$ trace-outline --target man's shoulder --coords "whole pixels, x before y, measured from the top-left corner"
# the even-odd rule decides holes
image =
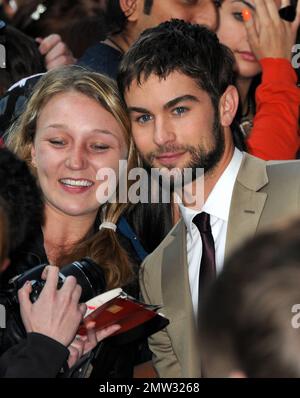
[[[297,172],[299,176],[300,168],[300,160],[293,160],[289,161],[270,161],[266,162],[267,173],[273,176],[280,175],[288,176],[289,175],[293,176],[295,172],[296,174]]]
[[[299,206],[300,178],[300,161],[290,161],[286,162],[268,162],[266,166],[266,170],[268,178],[268,184],[262,190],[268,194],[268,200],[274,199],[277,200],[281,197],[286,205],[291,206],[292,203]]]
[[[266,161],[245,153],[243,162],[238,175],[238,181],[241,181],[251,188],[255,189],[259,188],[259,185],[264,186],[278,184],[282,182],[287,185],[297,184],[300,171],[300,160],[280,161]]]

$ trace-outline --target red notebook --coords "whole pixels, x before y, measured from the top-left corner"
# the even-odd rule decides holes
[[[111,336],[119,336],[117,341],[127,343],[131,341],[145,338],[167,326],[169,322],[163,315],[157,312],[159,306],[148,305],[136,300],[125,293],[120,289],[115,289],[98,296],[87,303],[88,309],[88,313],[78,331],[78,334],[82,335],[86,334],[85,323],[92,321],[96,323],[95,328],[99,330],[114,324],[118,324],[122,327]]]

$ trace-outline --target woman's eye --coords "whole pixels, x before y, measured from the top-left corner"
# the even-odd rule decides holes
[[[188,108],[184,107],[177,107],[171,112],[174,114],[178,116],[180,116],[188,111]]]
[[[141,123],[139,124],[144,124],[151,120],[152,120],[152,116],[149,114],[145,114],[143,115],[142,115],[136,118],[136,122]]]
[[[235,19],[241,22],[243,22],[243,16],[241,12],[234,12],[233,15]]]
[[[57,146],[61,146],[65,145],[65,141],[63,140],[54,139],[50,139],[49,141],[52,145]]]
[[[100,144],[95,144],[91,146],[94,150],[99,151],[103,151],[109,149],[109,146],[108,145]]]
[[[184,3],[190,5],[194,5],[199,1],[197,0],[183,0]]]

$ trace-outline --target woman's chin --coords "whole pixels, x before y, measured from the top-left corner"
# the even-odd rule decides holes
[[[237,72],[238,76],[238,78],[245,79],[252,79],[256,76],[260,74],[262,70],[260,65],[258,61],[252,62],[242,61],[244,62],[238,62]]]

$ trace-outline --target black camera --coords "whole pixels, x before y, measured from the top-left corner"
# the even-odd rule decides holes
[[[80,298],[80,302],[85,302],[94,297],[104,292],[106,287],[105,278],[103,271],[96,263],[89,258],[84,258],[79,261],[76,261],[63,267],[59,272],[58,289],[62,286],[67,276],[73,276],[76,278],[77,282],[82,288],[82,293]],[[23,286],[25,282],[30,281],[32,286],[32,291],[30,297],[32,302],[35,302],[38,298],[46,282],[41,277],[46,264],[42,264],[35,267],[22,274],[15,277],[9,281],[9,289],[11,297],[10,297],[12,304],[18,304],[18,298],[17,291]]]
[[[38,298],[46,282],[41,277],[46,264],[42,264],[35,267],[22,274],[15,277],[9,281],[8,289],[0,291],[0,303],[6,307],[6,329],[0,329],[0,354],[4,352],[17,343],[27,335],[21,317],[17,291],[23,286],[25,282],[30,281],[32,286],[31,301],[35,302]],[[61,268],[59,273],[58,288],[62,286],[66,277],[71,275],[75,277],[78,283],[82,288],[82,293],[79,301],[84,302],[104,292],[106,288],[105,276],[102,268],[89,258],[84,258],[79,261],[76,261]]]

